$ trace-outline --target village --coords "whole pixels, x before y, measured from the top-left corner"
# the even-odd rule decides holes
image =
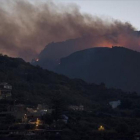
[[[5,138],[11,137],[20,138],[25,137],[38,138],[50,137],[59,138],[62,131],[62,127],[67,124],[69,118],[65,114],[61,114],[59,118],[55,119],[51,119],[50,122],[46,123],[44,118],[42,117],[50,116],[54,111],[55,113],[55,109],[51,108],[47,105],[43,104],[39,104],[35,106],[31,105],[27,105],[19,103],[18,100],[13,99],[12,96],[12,87],[10,84],[6,83],[1,83],[0,86],[0,126],[1,124],[0,131],[0,137]],[[76,106],[73,105],[69,106],[69,109],[76,111],[82,111],[84,110],[84,106],[80,105],[81,106]]]
[[[0,138],[8,140],[15,139],[24,139],[22,140],[31,139],[37,140],[42,139],[63,140],[63,135],[68,135],[66,130],[71,126],[75,126],[73,127],[79,126],[80,117],[78,114],[82,114],[81,115],[89,113],[92,114],[92,111],[88,110],[87,111],[83,105],[70,105],[66,111],[61,112],[61,110],[58,105],[56,108],[54,108],[46,104],[40,104],[34,105],[24,104],[15,99],[12,98],[12,85],[11,85],[7,83],[1,83],[0,86]],[[127,134],[120,133],[119,135],[114,131],[112,131],[110,127],[109,130],[106,125],[102,123],[99,123],[98,127],[95,128],[88,134],[98,140],[99,136],[100,137],[104,140],[108,138],[111,140],[115,139],[118,140],[118,139],[127,140],[133,139],[134,140],[139,140],[140,136],[139,132],[129,136],[125,135]],[[109,113],[104,113],[99,111],[95,113],[94,112],[94,117],[97,118],[114,118],[118,116],[114,114],[114,116]],[[118,100],[116,101],[112,101],[108,103],[112,109],[116,109],[121,103],[121,102],[122,101]],[[76,114],[72,116],[76,116],[78,115],[79,117],[69,117],[68,113],[66,112],[70,112],[72,114]]]

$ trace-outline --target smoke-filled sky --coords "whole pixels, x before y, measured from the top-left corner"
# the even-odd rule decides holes
[[[54,0],[55,2],[60,3],[60,2],[64,4],[74,3],[78,5],[79,6],[81,11],[84,12],[91,13],[92,15],[96,15],[104,17],[104,16],[109,17],[113,17],[114,19],[118,19],[124,22],[129,22],[133,25],[139,30],[140,30],[140,21],[139,16],[140,10],[139,5],[140,7],[140,0]],[[45,2],[47,0],[41,0]]]
[[[21,57],[28,61],[29,61],[33,58],[37,57],[41,50],[49,43],[53,41],[63,41],[67,39],[76,38],[87,36],[90,36],[88,40],[90,39],[90,47],[101,46],[105,46],[120,45],[136,50],[140,51],[139,47],[140,41],[139,37],[134,34],[135,29],[130,23],[124,22],[119,21],[119,19],[108,18],[104,17],[102,18],[97,15],[92,16],[92,13],[89,14],[81,12],[79,8],[76,4],[68,4],[63,5],[64,2],[61,3],[49,1],[41,3],[41,2],[33,0],[1,0],[0,3],[0,52],[7,55],[15,57]]]

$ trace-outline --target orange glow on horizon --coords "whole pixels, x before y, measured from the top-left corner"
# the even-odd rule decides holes
[[[112,48],[112,46],[121,46],[117,43],[112,43],[105,41],[103,41],[96,46],[98,47],[107,47]]]

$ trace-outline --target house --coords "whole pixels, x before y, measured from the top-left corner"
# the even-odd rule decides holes
[[[12,96],[11,92],[12,90],[12,86],[10,84],[6,83],[0,83],[0,99],[4,99],[8,98]]]
[[[65,124],[67,124],[69,117],[65,115],[63,115],[62,114],[61,119]]]
[[[29,116],[40,117],[46,114],[46,113],[51,114],[52,113],[52,109],[46,108],[48,107],[40,104],[38,104],[37,108],[27,108],[29,107],[26,108],[27,112],[27,113]]]
[[[120,104],[121,106],[121,101],[120,100],[116,101],[112,101],[108,103],[111,105],[112,109],[114,109],[118,107]]]
[[[84,106],[83,105],[75,106],[77,105],[72,105],[68,107],[71,109],[77,111],[83,111],[84,110]]]

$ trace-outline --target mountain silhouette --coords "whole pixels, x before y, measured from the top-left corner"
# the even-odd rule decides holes
[[[140,53],[123,47],[119,47],[115,46],[117,47],[108,48],[104,47],[100,47],[88,49],[76,52],[72,54],[67,57],[61,59],[61,63],[55,68],[55,72],[63,74],[71,78],[80,78],[88,82],[93,83],[99,84],[103,81],[105,83],[107,87],[112,87],[119,88],[125,91],[135,91],[139,93],[140,93]]]

